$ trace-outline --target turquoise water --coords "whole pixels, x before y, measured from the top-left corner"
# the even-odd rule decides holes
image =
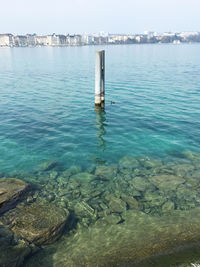
[[[106,49],[106,106],[105,113],[100,116],[94,111],[94,52],[100,47],[43,48],[32,48],[0,49],[0,56],[0,155],[1,171],[10,172],[19,170],[29,171],[34,169],[42,160],[55,159],[65,166],[73,164],[88,166],[95,161],[114,163],[127,154],[137,156],[145,154],[158,157],[175,154],[186,149],[200,151],[200,111],[199,107],[200,97],[200,52],[200,45],[167,45],[113,46],[101,47]],[[116,103],[111,105],[111,100]]]
[[[200,235],[200,109],[200,44],[163,45],[136,45],[47,48],[0,48],[0,177],[16,177],[24,180],[31,184],[29,195],[22,203],[29,206],[45,204],[48,208],[50,204],[69,211],[69,217],[62,236],[57,242],[49,246],[45,246],[24,263],[26,267],[43,267],[118,266],[192,266],[200,263],[199,245]],[[99,49],[106,49],[106,104],[104,110],[94,109],[94,67],[95,51]]]

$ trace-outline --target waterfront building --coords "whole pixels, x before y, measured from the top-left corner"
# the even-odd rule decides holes
[[[14,37],[14,45],[17,47],[23,47],[28,46],[28,39],[26,35],[18,35]]]
[[[57,35],[58,39],[58,45],[61,46],[66,46],[67,44],[67,39],[66,35]]]
[[[0,34],[0,47],[7,46],[13,46],[13,35],[11,34]]]
[[[36,36],[36,45],[39,46],[47,46],[47,36]]]
[[[27,34],[27,42],[28,46],[36,46],[36,34]]]
[[[47,45],[50,46],[58,46],[59,44],[59,38],[55,33],[51,35],[47,35]]]

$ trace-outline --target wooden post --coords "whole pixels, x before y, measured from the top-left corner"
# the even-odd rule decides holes
[[[105,96],[105,51],[103,50],[101,51],[96,51],[96,57],[95,74],[95,105],[98,106],[104,106]]]

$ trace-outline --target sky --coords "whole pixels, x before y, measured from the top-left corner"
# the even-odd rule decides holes
[[[163,32],[169,31],[173,32],[188,31],[200,31],[200,0],[0,0],[0,33],[26,34],[27,33],[48,34],[55,33],[59,34],[64,33],[81,33],[96,33],[102,31],[112,33],[141,33],[146,30],[150,31]]]

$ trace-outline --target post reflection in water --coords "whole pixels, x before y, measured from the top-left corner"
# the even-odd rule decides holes
[[[104,108],[100,107],[95,107],[96,116],[95,125],[96,129],[97,127],[96,135],[98,143],[97,150],[98,157],[92,157],[92,160],[99,164],[100,165],[107,163],[104,157],[104,153],[101,153],[106,151],[106,142],[104,138],[105,133],[106,135],[106,131],[105,127],[108,125],[104,122],[106,122],[106,113]]]

